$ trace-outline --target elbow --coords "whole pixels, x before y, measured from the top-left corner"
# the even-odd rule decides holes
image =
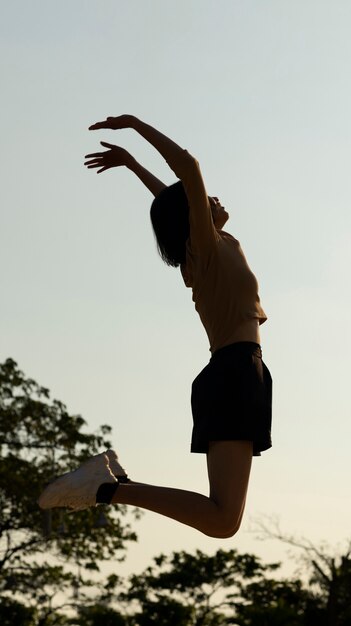
[[[186,150],[183,150],[184,163],[185,161],[189,166],[198,167],[199,167],[199,163],[197,159],[190,153]]]
[[[174,172],[178,178],[184,182],[191,178],[198,177],[196,176],[201,175],[200,171],[200,167],[197,159],[186,150],[182,149],[171,159],[166,159],[168,164]]]
[[[188,174],[191,173],[191,175],[197,175],[201,174],[200,166],[198,160],[191,154],[186,150],[184,150],[183,153],[183,161],[182,170]]]

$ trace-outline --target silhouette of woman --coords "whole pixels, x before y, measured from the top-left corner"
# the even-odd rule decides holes
[[[100,142],[106,151],[87,154],[85,166],[100,173],[114,167],[126,167],[136,175],[155,197],[151,207],[151,219],[161,257],[169,265],[180,268],[186,287],[191,288],[194,303],[208,336],[212,355],[209,362],[193,382],[191,399],[193,419],[191,452],[206,454],[209,485],[209,496],[185,490],[145,484],[130,480],[119,462],[116,453],[110,450],[91,458],[79,468],[62,476],[44,490],[39,499],[41,508],[62,507],[78,510],[101,503],[123,503],[154,511],[197,529],[209,536],[222,538],[234,536],[240,526],[244,510],[252,461],[252,457],[271,447],[271,416],[272,380],[269,371],[263,361],[258,327],[267,319],[260,303],[257,280],[248,265],[238,240],[223,230],[229,216],[217,197],[208,197],[197,159],[154,128],[132,115],[120,115],[92,125],[89,130],[130,128],[136,131],[162,155],[179,180],[168,187],[147,170],[125,149],[105,142]]]

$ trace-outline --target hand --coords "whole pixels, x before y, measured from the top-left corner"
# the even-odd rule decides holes
[[[102,146],[108,148],[108,150],[104,152],[91,153],[85,156],[85,158],[90,160],[84,162],[88,169],[99,168],[97,173],[100,173],[113,167],[126,166],[130,165],[133,158],[129,152],[123,148],[104,142],[100,142]],[[115,117],[110,119],[116,119]]]
[[[126,114],[115,117],[107,117],[105,121],[95,123],[89,127],[89,130],[108,129],[117,130],[119,129],[133,127],[134,121],[136,120],[135,116]]]

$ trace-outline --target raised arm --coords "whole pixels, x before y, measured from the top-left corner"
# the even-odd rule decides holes
[[[88,169],[97,169],[97,174],[114,167],[124,166],[131,170],[151,192],[156,197],[165,186],[161,181],[145,168],[125,149],[106,142],[100,142],[103,147],[108,148],[108,150],[104,152],[98,152],[89,154],[84,158],[88,159],[85,163]]]
[[[136,175],[151,192],[155,197],[167,186],[155,176],[138,162],[134,157],[131,162],[127,167]]]
[[[89,130],[108,129],[117,130],[125,128],[131,128],[138,132],[143,137],[162,155],[178,177],[182,179],[182,175],[189,166],[189,160],[195,160],[189,153],[178,145],[168,137],[149,125],[132,115],[123,115],[115,117],[109,117],[104,121],[96,123],[89,127]]]
[[[116,117],[109,117],[104,121],[93,124],[88,130],[108,129],[117,130],[125,128],[132,128],[150,143],[165,159],[178,178],[182,180],[189,204],[190,212],[189,217],[192,246],[204,251],[213,245],[216,238],[216,234],[212,219],[211,211],[208,197],[197,160],[187,151],[182,148],[172,140],[151,126],[131,115],[123,115]]]

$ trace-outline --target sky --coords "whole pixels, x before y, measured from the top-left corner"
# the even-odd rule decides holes
[[[130,476],[137,480],[207,493],[205,456],[190,454],[191,421],[190,384],[210,358],[207,338],[177,269],[166,267],[158,257],[149,220],[150,194],[128,170],[116,169],[97,176],[83,167],[84,155],[98,150],[100,139],[123,146],[168,185],[175,177],[159,154],[132,130],[88,132],[89,125],[110,115],[130,113],[157,127],[198,158],[209,194],[217,195],[231,215],[226,229],[239,239],[260,286],[260,297],[269,320],[261,327],[263,355],[274,381],[273,448],[254,459],[245,518],[239,534],[230,540],[210,539],[194,530],[150,512],[134,525],[140,539],[129,551],[120,573],[139,572],[160,552],[229,549],[254,552],[266,561],[287,559],[285,547],[271,541],[260,542],[253,531],[256,519],[278,518],[283,531],[336,547],[351,537],[349,360],[351,352],[349,313],[351,299],[347,268],[351,268],[350,231],[351,40],[349,34],[351,6],[348,0],[170,0],[92,1],[13,0],[0,5],[1,111],[0,262],[2,301],[0,309],[0,360],[12,357],[26,374],[45,386],[74,413],[82,414],[90,431],[105,423],[113,426],[113,444]]]

